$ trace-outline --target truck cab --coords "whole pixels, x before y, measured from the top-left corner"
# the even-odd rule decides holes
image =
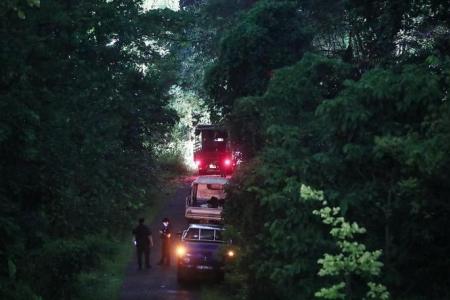
[[[222,221],[222,214],[225,198],[225,186],[228,182],[228,179],[220,176],[199,176],[192,182],[190,193],[186,200],[185,216],[189,222],[214,222],[218,223]]]

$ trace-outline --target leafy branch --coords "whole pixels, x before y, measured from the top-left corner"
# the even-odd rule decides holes
[[[334,276],[342,279],[338,282],[330,287],[321,288],[315,295],[317,298],[328,299],[353,299],[352,282],[352,277],[356,275],[362,278],[369,278],[379,276],[383,265],[380,261],[381,250],[368,251],[365,245],[355,240],[356,236],[365,233],[366,229],[355,222],[351,223],[341,216],[339,207],[329,207],[327,201],[322,201],[323,208],[316,210],[312,213],[321,217],[323,223],[332,227],[330,233],[336,242],[339,253],[335,254],[331,254],[325,253],[323,257],[317,261],[322,266],[317,275],[322,277],[327,276]],[[362,299],[372,299],[385,300],[389,299],[389,293],[384,285],[368,281],[367,284],[368,290]]]

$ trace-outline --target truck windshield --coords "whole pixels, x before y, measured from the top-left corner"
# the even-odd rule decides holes
[[[210,241],[223,242],[222,234],[222,230],[208,229],[189,228],[185,233],[183,238],[185,239],[183,240],[196,241]]]
[[[215,208],[222,207],[224,202],[225,194],[223,185],[213,184],[198,184],[196,191],[196,206],[203,207]]]

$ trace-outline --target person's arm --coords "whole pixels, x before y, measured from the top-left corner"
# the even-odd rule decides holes
[[[153,247],[154,245],[152,235],[151,233],[148,237],[149,238],[150,246]]]

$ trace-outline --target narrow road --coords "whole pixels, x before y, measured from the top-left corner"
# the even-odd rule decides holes
[[[173,232],[175,233],[181,231],[186,228],[187,223],[184,217],[185,199],[188,193],[190,184],[194,178],[188,177],[180,180],[175,195],[168,199],[161,211],[156,217],[151,227],[155,244],[150,257],[152,268],[147,270],[137,270],[136,258],[134,253],[133,259],[129,264],[127,268],[125,278],[120,295],[120,299],[125,300],[192,300],[200,298],[200,289],[199,285],[181,286],[177,283],[176,276],[176,257],[172,250],[172,264],[170,267],[157,265],[160,255],[160,241],[158,231],[161,225],[162,218],[167,217],[171,220]],[[178,238],[175,234],[174,239]]]

